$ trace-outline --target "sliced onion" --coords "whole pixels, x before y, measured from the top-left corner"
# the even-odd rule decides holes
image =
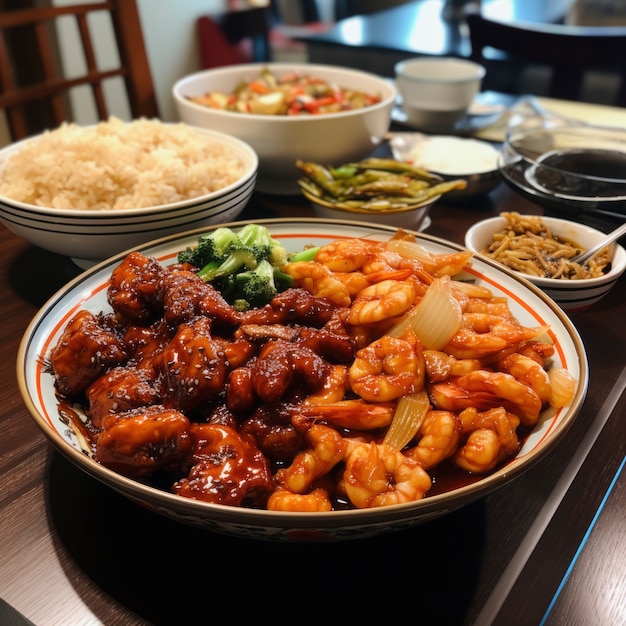
[[[415,259],[429,266],[434,266],[434,257],[428,250],[419,244],[413,241],[398,239],[392,239],[387,242],[386,246],[388,250],[400,254],[403,258]]]
[[[561,408],[570,402],[575,395],[576,387],[576,380],[565,368],[559,367],[552,367],[548,372],[549,379],[551,388],[550,405],[555,408]]]
[[[462,322],[462,311],[459,303],[453,295],[450,279],[447,275],[434,280],[420,301],[405,318],[392,327],[387,334],[399,338],[407,328],[411,328],[415,333],[424,349],[440,350],[449,343],[452,338],[458,331]]]
[[[385,436],[383,443],[396,451],[402,450],[417,434],[430,407],[429,399],[426,390],[421,390],[401,397],[398,401],[395,413],[393,419]]]

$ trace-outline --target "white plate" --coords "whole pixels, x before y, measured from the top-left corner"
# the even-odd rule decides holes
[[[412,503],[374,509],[340,511],[318,514],[270,512],[209,504],[180,497],[124,477],[100,465],[83,452],[79,440],[59,411],[52,375],[47,371],[43,359],[57,342],[68,320],[80,309],[87,309],[95,313],[109,310],[106,293],[111,270],[126,256],[122,253],[80,275],[53,296],[32,320],[21,342],[17,362],[17,379],[24,402],[39,427],[55,446],[86,472],[133,500],[170,517],[197,526],[239,536],[288,540],[305,536],[309,539],[340,539],[370,536],[408,527],[444,514],[483,495],[509,481],[546,453],[567,430],[581,407],[588,384],[588,366],[582,342],[570,320],[551,300],[529,283],[487,259],[474,258],[467,277],[490,288],[495,296],[508,297],[513,312],[523,324],[530,326],[548,325],[555,344],[554,364],[567,368],[579,382],[572,403],[562,409],[545,411],[517,456],[500,469],[474,483]],[[344,237],[364,237],[380,240],[387,239],[395,232],[394,228],[373,224],[335,220],[293,219],[289,220],[260,220],[288,250],[301,250],[306,244],[319,245]],[[199,234],[212,229],[198,230],[162,239],[137,248],[145,255],[154,257],[164,264],[175,263],[177,252],[196,242]],[[424,234],[417,234],[418,240],[428,249],[437,253],[464,250],[461,246]],[[244,225],[240,222],[226,224],[234,228]]]
[[[450,128],[437,128],[436,132],[458,135],[467,135],[481,130],[497,122],[502,116],[506,109],[503,105],[497,105],[484,104],[479,101],[475,101],[469,110],[467,115],[457,122]],[[405,126],[408,128],[429,132],[429,128],[418,128],[410,124],[408,120],[407,115],[403,109],[400,100],[391,112],[391,119],[394,124]]]

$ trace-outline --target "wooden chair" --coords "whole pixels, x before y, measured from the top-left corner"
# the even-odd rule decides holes
[[[92,93],[98,118],[105,121],[110,115],[110,107],[107,102],[105,82],[121,78],[127,94],[129,111],[133,117],[159,117],[158,108],[135,0],[111,0],[90,4],[20,9],[0,12],[0,106],[4,111],[11,140],[20,139],[75,119],[71,104],[70,91],[78,87]],[[68,77],[61,64],[58,29],[63,23],[67,29],[71,24],[79,34],[76,38],[82,47],[85,71]],[[117,47],[118,66],[100,70],[92,20],[104,19],[95,15],[108,14]]]
[[[240,63],[251,62],[266,62],[272,59],[270,40],[270,20],[266,8],[254,8],[246,10],[228,12],[218,16],[202,16],[198,18],[197,24],[200,52],[200,65],[202,69],[207,69]]]
[[[571,100],[580,100],[586,74],[593,70],[610,73],[618,77],[619,84],[614,104],[626,107],[626,27],[577,27],[558,25],[519,23],[514,25],[491,20],[481,16],[478,12],[470,12],[466,15],[472,49],[471,58],[487,67],[499,59],[517,63],[517,69],[529,64],[551,68],[547,96]]]

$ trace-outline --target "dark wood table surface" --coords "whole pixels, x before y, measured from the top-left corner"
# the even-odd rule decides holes
[[[238,539],[188,527],[145,510],[83,473],[54,451],[27,413],[15,382],[15,359],[21,336],[40,305],[78,271],[68,259],[35,248],[0,226],[0,372],[0,597],[38,626],[239,623],[270,620],[293,624],[376,624],[400,619],[432,624],[570,624],[614,626],[626,623],[626,475],[624,468],[626,449],[626,374],[624,350],[626,343],[626,275],[604,300],[572,317],[588,352],[591,384],[582,409],[569,432],[550,454],[509,485],[451,514],[404,531],[364,540],[318,544],[288,544]],[[466,206],[434,205],[429,233],[459,243],[472,222],[508,210],[539,214],[542,210],[504,185]],[[298,198],[272,198],[255,196],[241,218],[307,216],[310,210]]]

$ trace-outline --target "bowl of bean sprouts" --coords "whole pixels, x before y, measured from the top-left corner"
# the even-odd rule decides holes
[[[550,296],[561,308],[570,312],[584,310],[597,302],[610,291],[626,269],[626,252],[620,244],[612,244],[584,264],[575,263],[574,257],[588,249],[602,238],[605,233],[581,223],[554,217],[534,215],[522,215],[512,212],[477,222],[466,232],[465,245],[472,251],[496,261],[520,274]]]

